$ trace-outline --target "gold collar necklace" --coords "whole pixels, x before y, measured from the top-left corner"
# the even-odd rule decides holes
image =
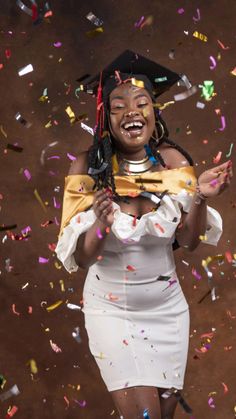
[[[124,158],[119,155],[120,161],[121,159],[120,166],[120,167],[125,174],[132,174],[136,175],[144,173],[151,169],[152,165],[153,167],[153,162],[150,160],[148,156],[145,156],[145,158],[141,160],[129,160],[125,158]]]

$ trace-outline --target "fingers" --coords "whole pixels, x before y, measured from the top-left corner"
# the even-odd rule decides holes
[[[220,165],[213,168],[212,171],[213,173],[217,173],[217,174],[221,171],[223,171],[227,169],[232,167],[232,161],[230,160]]]

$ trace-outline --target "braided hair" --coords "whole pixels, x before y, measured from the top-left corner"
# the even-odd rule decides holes
[[[116,191],[112,163],[112,157],[115,153],[114,141],[112,141],[112,137],[109,131],[109,111],[106,103],[104,103],[103,116],[103,133],[101,136],[101,127],[99,122],[95,130],[93,145],[90,148],[88,157],[89,169],[88,173],[93,179],[95,183],[93,189],[97,189],[108,188],[112,190],[114,201],[126,201],[126,197],[121,197]],[[156,129],[159,137],[163,136],[158,143],[151,137],[149,141],[149,147],[153,157],[164,167],[166,167],[165,162],[158,148],[160,145],[165,143],[178,150],[188,161],[191,167],[193,165],[193,161],[191,157],[184,149],[169,138],[169,133],[166,124],[157,108],[154,108],[156,124]],[[165,132],[160,132],[160,123],[161,123]]]

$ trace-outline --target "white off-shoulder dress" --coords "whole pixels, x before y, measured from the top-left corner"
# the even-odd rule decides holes
[[[145,214],[135,223],[133,217],[122,212],[118,204],[112,203],[115,210],[115,219],[110,232],[106,238],[103,257],[89,268],[86,278],[83,293],[85,324],[89,340],[89,348],[100,370],[101,375],[108,391],[143,385],[157,387],[182,389],[183,385],[187,359],[189,336],[189,308],[181,288],[176,271],[172,245],[175,240],[175,231],[181,219],[181,208],[187,213],[190,208],[192,197],[184,189],[176,195],[165,195],[156,211]],[[64,229],[55,249],[58,258],[69,273],[79,270],[73,255],[76,248],[78,237],[89,229],[95,221],[95,212],[91,209],[75,215]],[[216,246],[222,232],[222,220],[220,214],[214,209],[207,206],[207,240],[203,242]]]

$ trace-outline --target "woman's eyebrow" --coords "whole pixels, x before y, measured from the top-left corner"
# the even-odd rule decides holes
[[[133,98],[136,99],[137,99],[141,97],[145,97],[148,98],[148,97],[145,93],[141,93],[137,95]],[[115,99],[120,99],[124,100],[126,99],[122,96],[115,96],[111,98],[111,101]]]

